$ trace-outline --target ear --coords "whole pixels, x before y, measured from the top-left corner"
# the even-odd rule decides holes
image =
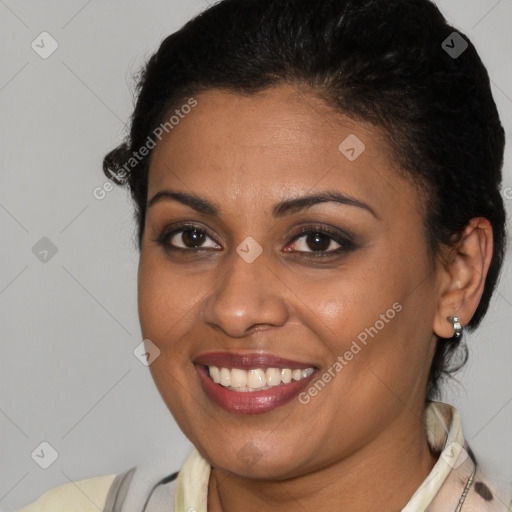
[[[457,316],[462,326],[466,325],[471,319],[478,306],[484,287],[493,252],[493,239],[492,226],[488,220],[481,217],[470,219],[460,240],[455,247],[449,249],[449,255],[441,270],[441,275],[438,305],[433,327],[434,332],[439,336],[445,338],[451,338],[454,333],[452,324],[448,321],[447,316]]]

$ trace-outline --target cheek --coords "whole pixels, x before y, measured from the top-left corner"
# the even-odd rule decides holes
[[[164,317],[164,312],[166,308],[166,297],[161,285],[159,285],[158,270],[156,266],[151,264],[147,257],[141,255],[138,274],[138,309],[141,328],[144,338],[148,338],[155,342],[157,341],[158,326],[161,325],[161,321]]]
[[[187,289],[180,280],[179,272],[172,272],[159,255],[142,250],[140,258],[138,272],[138,306],[139,318],[143,336],[153,340],[157,345],[163,341],[164,336],[180,318],[184,317],[190,307],[189,302],[184,294]]]
[[[151,340],[160,350],[160,355],[149,366],[152,377],[161,396],[177,422],[184,431],[188,431],[187,427],[188,407],[182,395],[183,387],[183,382],[186,382],[189,365],[185,364],[186,354],[179,341],[190,327],[186,322],[190,308],[180,288],[179,272],[170,272],[159,256],[142,249],[138,271],[138,307],[139,319],[143,338]]]
[[[428,341],[430,337],[429,318],[432,300],[431,281],[425,278],[428,274],[428,264],[420,265],[424,255],[410,249],[406,257],[397,258],[398,243],[394,243],[393,250],[371,250],[366,257],[361,255],[357,263],[347,266],[323,281],[308,279],[308,294],[301,296],[303,303],[300,314],[301,320],[324,346],[327,357],[326,363],[330,368],[337,361],[341,363],[334,369],[335,374],[345,374],[338,382],[366,381],[362,389],[370,385],[367,380],[369,370],[374,370],[372,381],[378,380],[380,375],[385,381],[395,382],[400,374],[403,383],[414,381],[427,365]],[[408,265],[407,261],[413,261],[414,265]]]
[[[307,294],[301,296],[304,307],[302,307],[303,317],[310,318],[310,328],[318,332],[320,339],[325,340],[331,349],[336,355],[345,350],[346,346],[361,334],[360,339],[364,338],[364,331],[378,322],[378,330],[384,330],[389,322],[382,323],[389,318],[390,322],[395,316],[397,310],[392,307],[400,296],[400,284],[396,279],[390,280],[390,272],[384,273],[380,270],[369,265],[354,265],[327,276],[322,280],[310,279],[307,284]],[[388,315],[382,320],[380,315],[385,315],[389,309]]]

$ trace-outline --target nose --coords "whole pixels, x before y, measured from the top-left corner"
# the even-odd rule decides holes
[[[206,296],[202,312],[204,322],[232,337],[243,337],[254,331],[264,328],[280,326],[285,324],[288,318],[288,308],[286,298],[288,289],[285,283],[277,277],[276,270],[272,269],[265,257],[265,253],[261,254],[254,262],[248,263],[234,251],[229,260],[225,262],[225,269],[219,277],[210,294]]]

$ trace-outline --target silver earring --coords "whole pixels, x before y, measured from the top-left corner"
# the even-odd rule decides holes
[[[461,337],[463,329],[462,325],[459,320],[460,319],[456,316],[451,316],[447,317],[448,321],[453,325],[454,331],[454,335],[455,339],[459,339]]]

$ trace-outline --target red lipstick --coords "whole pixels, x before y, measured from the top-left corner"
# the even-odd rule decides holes
[[[238,368],[248,370],[258,368],[279,368],[300,369],[306,369],[314,366],[309,363],[303,363],[269,354],[254,353],[246,354],[240,354],[228,352],[211,352],[200,355],[196,358],[194,363],[206,366],[213,366],[231,368]]]
[[[199,376],[202,387],[209,399],[228,412],[248,415],[259,414],[271,411],[278,407],[290,402],[315,378],[317,371],[314,365],[283,358],[274,355],[257,353],[251,354],[239,354],[227,352],[211,352],[203,354],[196,358],[194,362]],[[264,390],[252,391],[234,391],[214,382],[209,375],[208,366],[216,366],[220,368],[238,368],[243,370],[277,368],[286,368],[291,370],[312,368],[316,370],[309,376],[300,380],[287,383],[282,383]]]

